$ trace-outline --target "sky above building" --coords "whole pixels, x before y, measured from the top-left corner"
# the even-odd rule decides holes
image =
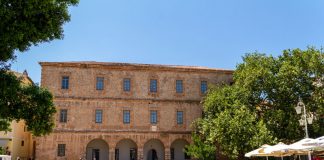
[[[256,51],[276,56],[282,53],[282,50],[297,48],[305,49],[309,46],[321,47],[324,43],[324,0],[274,0],[268,1],[260,0],[139,0],[80,0],[79,6],[70,7],[71,21],[64,25],[64,39],[41,44],[31,47],[29,51],[22,53],[17,53],[17,59],[12,66],[12,70],[22,72],[26,69],[32,79],[36,82],[40,82],[41,68],[38,62],[43,61],[53,62],[58,61],[86,61],[139,63],[152,64],[174,64],[179,65],[202,66],[214,68],[235,69],[236,65],[241,62],[244,55]]]

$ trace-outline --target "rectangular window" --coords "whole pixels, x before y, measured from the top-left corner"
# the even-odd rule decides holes
[[[183,93],[183,81],[181,80],[176,80],[176,93]]]
[[[177,124],[183,124],[183,111],[177,111]]]
[[[150,92],[157,92],[157,80],[155,79],[151,79],[150,82]]]
[[[207,81],[201,81],[201,92],[202,94],[206,93],[208,88],[207,87]]]
[[[64,144],[58,144],[58,150],[57,155],[61,157],[64,156],[65,156],[65,149],[66,145]]]
[[[129,78],[124,78],[123,83],[123,90],[126,91],[130,91],[131,87],[131,83],[130,85],[131,81]]]
[[[104,77],[97,77],[96,80],[96,90],[103,90],[104,86]]]
[[[123,113],[123,120],[124,124],[129,124],[130,122],[130,111],[128,110],[124,110]]]
[[[66,123],[67,121],[67,109],[61,109],[60,112],[60,122],[62,123]]]
[[[150,120],[151,124],[156,124],[157,122],[157,111],[156,110],[152,110],[151,112],[150,110]]]
[[[102,110],[96,110],[95,117],[95,122],[98,123],[102,123]]]
[[[67,76],[63,76],[62,79],[61,89],[68,89],[69,87],[69,77]]]
[[[21,141],[21,146],[24,146],[24,141]]]

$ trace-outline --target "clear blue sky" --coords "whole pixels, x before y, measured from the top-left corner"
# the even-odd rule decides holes
[[[64,25],[64,39],[41,44],[24,53],[19,53],[17,60],[12,66],[12,70],[21,72],[26,68],[34,82],[40,82],[40,70],[39,61],[103,61],[160,64],[172,64],[202,66],[217,68],[234,69],[237,63],[242,62],[241,57],[246,53],[257,51],[274,55],[280,54],[283,49],[292,48],[299,48],[304,49],[309,45],[320,48],[324,43],[324,0],[318,0],[209,0],[90,0],[81,0],[78,6],[70,8],[71,21]]]

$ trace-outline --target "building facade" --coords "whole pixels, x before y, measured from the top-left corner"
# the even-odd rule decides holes
[[[33,158],[35,153],[34,146],[37,142],[33,141],[33,137],[31,133],[27,131],[27,128],[23,120],[19,121],[12,121],[10,124],[11,131],[9,132],[0,131],[0,145],[4,150],[6,155],[12,156],[11,157],[11,159],[16,160],[17,158],[22,159],[28,160]]]
[[[184,147],[191,142],[191,130],[190,126],[193,121],[201,116],[202,112],[201,100],[210,84],[230,83],[232,79],[232,71],[199,67],[116,63],[84,62],[39,62],[42,67],[41,80],[41,85],[49,89],[54,94],[54,103],[57,108],[57,113],[55,117],[56,125],[53,133],[47,136],[36,138],[36,159],[51,159],[124,160],[183,160],[189,158],[184,152]]]

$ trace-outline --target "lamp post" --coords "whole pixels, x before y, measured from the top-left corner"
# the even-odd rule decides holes
[[[311,113],[309,117],[307,117],[305,104],[302,101],[300,97],[299,100],[299,101],[296,107],[295,106],[295,111],[296,109],[297,114],[301,114],[301,110],[303,109],[303,113],[302,117],[299,121],[300,125],[305,125],[305,134],[306,138],[309,138],[307,124],[308,121],[308,124],[312,124],[313,119],[313,115]],[[311,160],[311,155],[309,150],[308,155],[308,159]]]

